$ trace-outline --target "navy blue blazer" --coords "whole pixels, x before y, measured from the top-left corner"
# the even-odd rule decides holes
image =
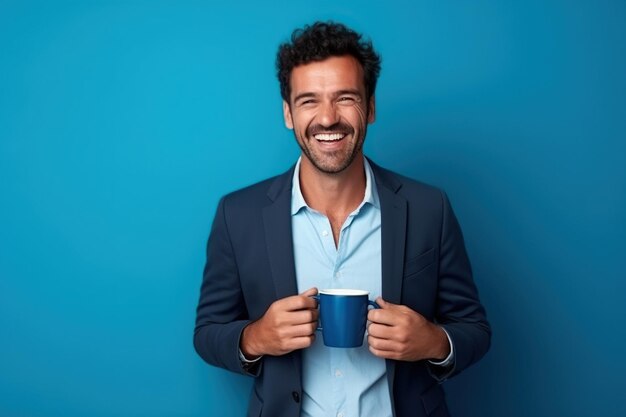
[[[194,345],[199,355],[210,364],[254,377],[254,386],[250,398],[248,416],[289,417],[299,416],[302,396],[300,350],[281,356],[266,356],[253,372],[244,369],[239,358],[239,340],[243,329],[249,322],[260,318],[274,301],[297,293],[290,218],[293,166],[288,172],[225,196],[219,203],[207,245],[207,258],[197,311]],[[386,360],[387,373],[395,417],[449,416],[444,393],[440,384],[442,380],[458,373],[480,359],[489,348],[491,332],[474,283],[460,228],[445,194],[438,189],[388,171],[371,162],[381,204],[382,297],[389,302],[405,305],[444,327],[453,341],[456,361],[451,369],[437,369],[425,361],[411,362]]]

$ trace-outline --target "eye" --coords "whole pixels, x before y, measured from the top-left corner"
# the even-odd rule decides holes
[[[314,99],[304,99],[300,101],[299,100],[298,106],[310,106],[316,103]]]
[[[337,103],[341,105],[354,105],[358,101],[355,97],[350,95],[345,95],[347,96],[341,96],[337,99]]]

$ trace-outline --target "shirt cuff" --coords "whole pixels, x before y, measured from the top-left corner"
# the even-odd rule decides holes
[[[250,360],[246,358],[240,348],[239,350],[239,358],[242,363],[247,364],[253,364],[257,362],[261,359],[263,358],[263,356],[259,356],[259,357],[252,360]]]
[[[447,337],[449,344],[450,348],[450,352],[448,356],[442,361],[437,361],[429,360],[428,362],[436,366],[447,367],[453,364],[455,359],[454,348],[451,338],[448,332],[442,327],[441,326],[442,329],[445,333]]]

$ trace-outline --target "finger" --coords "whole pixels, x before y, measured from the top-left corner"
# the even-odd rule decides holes
[[[305,309],[317,309],[317,301],[310,296],[304,295],[296,295],[279,300],[281,303],[281,308],[286,311],[295,311]]]
[[[367,340],[368,341],[368,345],[380,351],[384,351],[392,353],[394,352],[399,353],[402,347],[398,342],[392,340],[377,338],[370,335]]]
[[[375,301],[381,308],[385,308],[389,303],[386,301],[380,296],[378,297],[377,297]]]
[[[290,338],[296,338],[306,336],[314,335],[316,331],[317,327],[317,323],[307,323],[294,326],[290,327],[288,334]]]
[[[317,322],[318,317],[319,313],[317,309],[311,310],[305,309],[307,310],[300,310],[289,312],[283,324],[290,325],[298,325],[308,323]]]
[[[368,327],[368,334],[374,337],[384,339],[393,339],[394,333],[394,328],[391,326],[375,323],[371,323]]]
[[[397,320],[396,315],[396,311],[387,309],[372,309],[374,310],[369,310],[367,318],[370,321],[374,323],[383,324],[391,326],[395,324]]]
[[[388,359],[392,359],[396,360],[400,359],[400,355],[395,352],[389,351],[379,350],[371,346],[369,346],[369,351],[374,355],[381,358]]]
[[[315,287],[313,287],[301,293],[300,295],[309,297],[315,295],[317,295],[318,291],[319,290]]]
[[[315,334],[310,334],[312,335],[303,336],[292,339],[291,344],[291,345],[293,349],[291,350],[303,349],[311,346],[315,339]]]
[[[388,301],[385,301],[381,296],[377,297],[376,302],[381,308],[382,309],[392,309],[398,307],[402,306],[401,305],[392,303]]]

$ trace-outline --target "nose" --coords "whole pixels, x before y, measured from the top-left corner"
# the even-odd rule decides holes
[[[338,117],[337,110],[333,102],[327,102],[321,104],[318,117],[319,118],[319,122],[322,126],[329,127],[335,125],[338,121]]]

